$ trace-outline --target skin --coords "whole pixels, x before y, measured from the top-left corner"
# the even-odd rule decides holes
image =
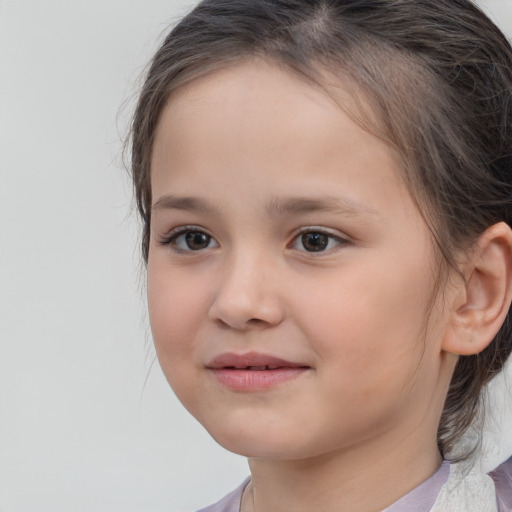
[[[153,206],[148,267],[148,297],[151,328],[161,367],[178,398],[221,445],[249,458],[253,482],[244,497],[243,510],[271,511],[325,511],[376,512],[386,507],[433,474],[441,463],[436,440],[437,425],[457,356],[445,350],[444,344],[455,343],[453,312],[460,310],[467,296],[460,285],[447,286],[429,309],[435,283],[435,254],[428,229],[402,180],[397,155],[386,145],[353,122],[325,92],[262,60],[253,60],[198,78],[175,92],[162,112],[153,148],[152,173]],[[265,390],[245,392],[231,390],[218,381],[206,365],[215,357],[226,352],[241,354],[251,351],[268,354],[308,366],[298,377]],[[303,243],[302,233],[327,233],[327,250],[309,252]],[[183,231],[206,234],[204,248],[190,250]]]

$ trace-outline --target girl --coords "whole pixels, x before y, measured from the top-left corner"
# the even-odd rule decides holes
[[[512,335],[509,311],[512,298],[512,49],[500,31],[468,0],[204,0],[172,30],[152,61],[133,120],[132,169],[138,208],[143,220],[142,250],[147,266],[150,323],[160,364],[172,388],[185,406],[223,447],[248,457],[252,478],[206,512],[313,512],[334,511],[363,512],[484,512],[512,510],[512,493],[504,465],[488,476],[464,461],[471,453],[460,453],[460,438],[476,418],[483,386],[501,370],[512,348]]]

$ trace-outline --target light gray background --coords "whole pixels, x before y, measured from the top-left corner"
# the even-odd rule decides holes
[[[247,475],[246,461],[219,448],[177,402],[165,382],[157,363],[150,372],[154,355],[147,326],[142,288],[139,284],[139,260],[136,217],[131,213],[131,188],[120,163],[121,137],[136,88],[136,79],[168,26],[195,2],[152,0],[0,0],[0,512],[121,512],[191,511],[213,501],[235,486]],[[507,33],[512,34],[512,0],[490,0],[481,2]]]

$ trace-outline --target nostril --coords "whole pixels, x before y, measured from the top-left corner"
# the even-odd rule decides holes
[[[214,322],[219,328],[224,329],[229,329],[231,328],[230,324],[220,318],[218,318],[214,320]]]
[[[271,323],[259,318],[250,318],[252,319],[248,320],[246,324],[247,328],[252,328],[254,329],[270,327]]]
[[[234,321],[230,322],[225,320],[221,318],[215,318],[214,323],[221,329],[235,329],[243,331],[246,330],[264,328],[269,326],[270,324],[264,320],[257,318],[252,318],[242,323],[238,324]]]
[[[275,295],[268,291],[264,294],[249,294],[236,291],[238,290],[228,286],[230,282],[224,282],[223,286],[216,295],[212,301],[208,314],[209,320],[213,322],[216,326],[222,329],[230,328],[242,331],[250,329],[262,329],[277,325],[281,322],[283,315],[283,311],[280,304]]]

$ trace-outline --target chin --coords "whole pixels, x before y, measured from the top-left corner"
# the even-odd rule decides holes
[[[220,427],[217,425],[211,428],[204,424],[208,432],[217,443],[229,451],[248,458],[295,459],[303,456],[306,443],[302,443],[298,440],[291,437],[289,430],[281,429],[277,431],[264,426],[259,426],[254,424],[250,425],[238,426],[234,425],[230,426],[225,423]]]
[[[248,458],[263,459],[271,459],[292,460],[304,457],[304,451],[299,449],[294,449],[285,445],[281,442],[271,442],[266,436],[262,436],[257,439],[249,439],[241,438],[229,440],[214,438],[222,447],[231,452]]]
[[[246,424],[243,428],[228,428],[224,424],[222,429],[215,428],[207,430],[214,440],[224,448],[233,453],[252,459],[295,460],[309,459],[323,454],[330,449],[325,444],[324,438],[321,442],[303,435],[298,428],[270,428],[266,426],[258,427],[253,424],[250,429]],[[296,434],[291,435],[292,431]]]

